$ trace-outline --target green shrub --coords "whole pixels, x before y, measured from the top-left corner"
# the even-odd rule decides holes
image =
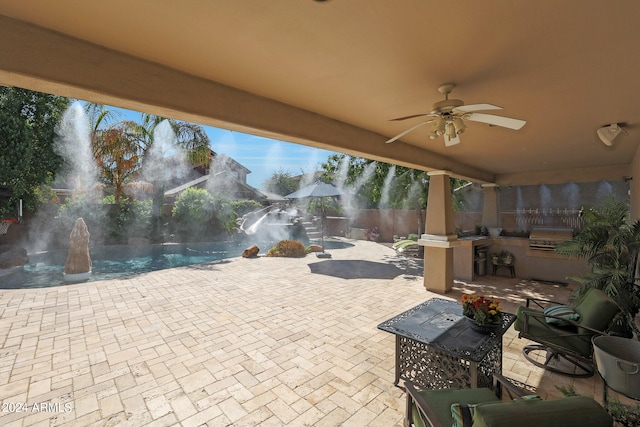
[[[212,215],[210,219],[214,231],[223,231],[228,235],[236,226],[236,220],[238,216],[233,201],[229,198],[219,193],[217,193],[212,195],[213,207]]]
[[[264,208],[261,204],[254,200],[245,199],[241,200],[235,200],[230,203],[232,207],[238,217],[241,217],[246,214]]]
[[[179,234],[189,239],[204,240],[216,239],[221,234],[228,234],[234,229],[237,216],[234,210],[232,201],[227,197],[221,194],[212,194],[203,189],[189,188],[178,196],[173,207],[172,214],[177,224]]]
[[[109,214],[106,220],[105,228],[110,241],[109,243],[120,244],[127,244],[129,237],[148,237],[150,233],[152,204],[152,200],[140,201],[134,201],[127,199],[121,199],[120,204],[111,203],[109,209]],[[108,200],[106,197],[103,201]]]
[[[109,228],[105,226],[108,217],[102,204],[91,202],[83,195],[72,200],[67,199],[65,203],[59,206],[56,216],[56,222],[55,229],[60,232],[65,244],[68,242],[68,237],[78,218],[83,218],[89,230],[91,242],[97,244],[104,244],[105,229]]]
[[[304,245],[299,241],[295,240],[281,240],[273,247],[267,252],[267,256],[272,257],[302,257],[306,256],[306,249]]]
[[[615,421],[624,426],[636,426],[640,425],[640,404],[631,405],[627,405],[615,400],[607,402],[605,408],[613,418]]]
[[[172,214],[177,223],[180,234],[196,235],[205,231],[212,216],[214,201],[209,192],[203,189],[193,188],[188,188],[177,196],[172,212]]]
[[[72,201],[68,201],[59,207],[56,217],[63,236],[68,236],[77,218],[83,218],[91,235],[91,241],[96,244],[126,244],[129,237],[148,237],[151,215],[151,200],[143,201],[132,201],[124,198],[120,204],[115,204],[114,196],[107,196],[98,203],[90,202],[85,198],[77,198]]]
[[[606,402],[605,408],[615,421],[621,425],[627,427],[636,426],[640,425],[640,404],[630,405],[624,404],[616,400]],[[565,397],[578,396],[574,386],[572,385],[566,386],[555,386]]]

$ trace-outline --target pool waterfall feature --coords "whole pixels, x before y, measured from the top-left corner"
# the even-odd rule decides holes
[[[307,243],[309,239],[302,224],[302,214],[297,208],[289,208],[285,209],[274,206],[269,206],[262,209],[249,213],[237,220],[238,228],[244,235],[246,241],[259,240],[276,241],[283,240],[300,240]]]

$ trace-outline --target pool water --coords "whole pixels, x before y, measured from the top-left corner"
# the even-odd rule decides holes
[[[245,242],[226,242],[222,243],[170,244],[139,246],[113,246],[89,249],[92,261],[92,273],[88,281],[115,279],[153,271],[219,261],[225,259],[241,256],[243,250],[252,245]],[[22,267],[7,275],[0,276],[0,289],[42,288],[70,284],[64,281],[64,265],[67,254],[67,250],[28,255],[29,262]],[[257,243],[261,254],[266,253],[275,243]],[[338,248],[348,244],[333,242],[329,244],[325,243],[326,248]]]

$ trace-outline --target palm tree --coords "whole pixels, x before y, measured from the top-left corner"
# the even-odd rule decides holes
[[[168,119],[171,126],[177,138],[177,145],[181,148],[185,149],[187,153],[187,158],[190,163],[194,165],[202,165],[207,166],[209,163],[210,141],[203,127],[197,124],[175,120],[176,119]],[[155,127],[166,119],[165,118],[149,114],[143,114],[141,125],[146,135],[148,147],[152,144],[154,131]]]
[[[622,323],[632,329],[640,340],[640,332],[634,322],[634,317],[640,306],[640,292],[637,282],[636,274],[637,260],[640,249],[640,221],[630,222],[630,213],[628,204],[611,198],[607,199],[600,209],[588,209],[584,211],[583,218],[584,227],[582,231],[571,240],[564,242],[556,248],[556,252],[570,256],[585,258],[591,269],[591,273],[583,277],[570,277],[582,284],[579,293],[589,288],[594,287],[602,290],[616,301],[624,318]]]
[[[99,128],[109,126],[112,121],[118,121],[120,114],[111,110],[107,109],[105,105],[87,102],[85,105],[85,112],[90,122],[90,126],[92,131],[92,135],[95,135]]]
[[[202,126],[195,124],[169,119],[169,123],[176,136],[176,145],[186,151],[187,155],[187,160],[193,165],[195,165],[207,167],[209,163],[210,141]],[[164,181],[157,181],[152,183],[155,189],[154,191],[152,213],[152,228],[151,232],[152,240],[157,242],[161,240],[161,214],[164,197]],[[141,128],[146,139],[148,149],[153,144],[154,138],[154,132],[157,126],[166,119],[158,116],[147,114],[143,114],[143,121]]]
[[[140,170],[142,158],[146,148],[143,131],[137,123],[130,121],[123,121],[104,129],[95,131],[93,139],[93,153],[102,178],[114,187],[115,202],[119,205],[123,192],[123,186]]]

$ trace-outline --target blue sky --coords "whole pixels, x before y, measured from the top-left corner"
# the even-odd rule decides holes
[[[263,189],[264,181],[270,177],[274,172],[287,172],[294,176],[303,173],[309,173],[315,171],[322,162],[326,161],[327,157],[334,153],[329,151],[262,137],[207,126],[203,126],[211,142],[211,149],[219,154],[224,154],[232,158],[251,171],[247,178],[247,183],[255,188]],[[120,113],[119,120],[129,120],[141,122],[141,113],[108,106],[109,110]]]

